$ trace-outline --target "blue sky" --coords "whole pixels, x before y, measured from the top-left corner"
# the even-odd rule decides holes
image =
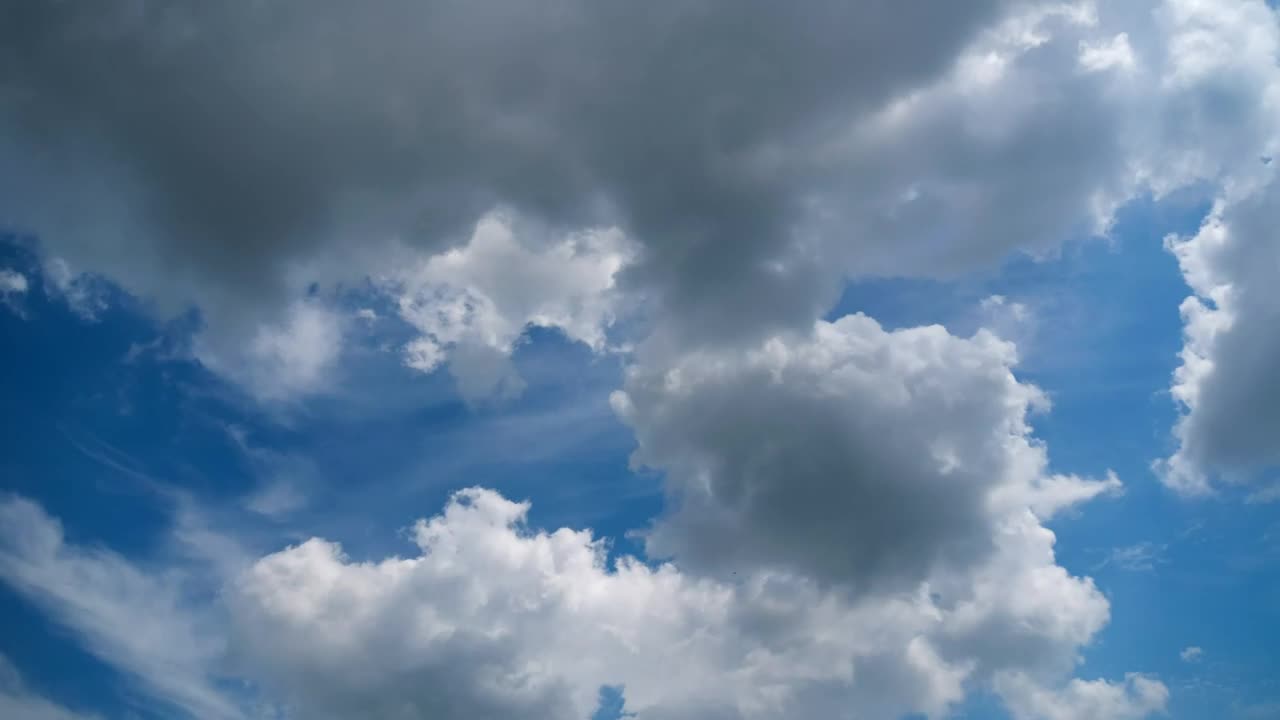
[[[1280,180],[1270,159],[1280,147],[1280,15],[1265,1],[1146,0],[1129,7],[1035,3],[929,7],[928,20],[894,10],[707,6],[706,16],[635,17],[572,1],[546,21],[500,2],[483,11],[282,6],[279,27],[253,10],[180,7],[173,19],[100,10],[17,13],[16,72],[1,72],[0,155],[0,521],[0,710],[36,720],[563,717],[1112,720],[1280,717],[1280,410],[1276,410]]]

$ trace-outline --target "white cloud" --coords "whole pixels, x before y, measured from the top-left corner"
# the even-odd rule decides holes
[[[624,686],[627,710],[642,718],[759,718],[828,716],[859,708],[859,718],[896,718],[909,711],[938,716],[963,696],[966,679],[1011,667],[1058,671],[1072,667],[1074,651],[1106,621],[1106,602],[1091,584],[1070,577],[1052,562],[1051,535],[1028,516],[1005,529],[997,556],[954,594],[960,602],[938,604],[928,589],[852,604],[799,576],[749,569],[733,580],[696,579],[669,564],[654,569],[623,557],[609,570],[603,546],[586,531],[533,532],[521,526],[528,507],[479,489],[458,493],[442,515],[414,526],[418,555],[359,563],[346,558],[337,545],[315,539],[261,559],[239,579],[231,596],[237,649],[249,671],[302,716],[392,718],[432,711],[441,717],[587,717],[603,684]]]
[[[1089,582],[1071,577],[1053,562],[1052,537],[1029,513],[1011,519],[1002,529],[995,555],[966,578],[956,575],[908,592],[856,603],[799,575],[752,569],[726,581],[691,576],[674,565],[649,566],[625,556],[609,563],[605,545],[585,530],[534,531],[523,525],[529,504],[512,502],[489,490],[473,489],[456,494],[442,514],[414,525],[415,554],[374,561],[351,561],[337,545],[316,538],[251,562],[211,565],[233,579],[220,593],[201,594],[205,607],[177,595],[175,570],[147,574],[110,552],[66,545],[55,522],[29,501],[9,500],[0,509],[6,521],[0,576],[78,634],[91,652],[138,678],[145,691],[200,718],[246,717],[235,698],[219,694],[213,682],[243,681],[253,693],[241,699],[262,711],[309,718],[498,717],[588,717],[602,685],[623,686],[627,710],[650,720],[835,716],[856,707],[862,720],[891,720],[911,711],[939,717],[963,697],[970,681],[991,682],[1017,708],[1030,683],[1008,686],[1008,673],[1032,672],[1042,683],[1072,669],[1075,653],[1107,620],[1107,602]],[[1072,683],[1061,693],[1089,698],[1097,687]],[[1144,698],[1159,685],[1129,681]],[[208,547],[210,537],[186,538]]]
[[[46,292],[53,296],[61,298],[73,312],[86,321],[95,321],[100,313],[107,309],[107,301],[102,279],[85,273],[73,271],[67,262],[59,257],[47,258],[43,268]]]
[[[1125,70],[1132,69],[1136,62],[1132,47],[1130,46],[1127,33],[1121,32],[1114,36],[1109,40],[1094,42],[1081,41],[1079,61],[1083,68],[1090,71]]]
[[[1175,454],[1157,464],[1167,485],[1190,495],[1210,492],[1214,474],[1233,481],[1250,480],[1258,471],[1280,464],[1280,453],[1272,440],[1280,429],[1280,405],[1272,401],[1280,395],[1280,386],[1272,370],[1280,360],[1280,345],[1272,328],[1280,314],[1280,295],[1268,269],[1280,261],[1280,244],[1275,237],[1274,224],[1280,220],[1280,180],[1268,178],[1266,185],[1237,200],[1221,200],[1195,236],[1169,243],[1196,295],[1182,303],[1185,342],[1171,392],[1184,411],[1175,431],[1180,445]]]
[[[46,612],[56,622],[77,633],[88,651],[134,678],[142,688],[166,704],[201,718],[233,720],[240,717],[239,710],[216,689],[210,667],[220,655],[223,641],[215,625],[191,610],[192,600],[185,596],[180,573],[151,574],[111,551],[66,544],[60,524],[29,500],[11,498],[0,500],[0,579]]]
[[[1195,646],[1188,646],[1179,653],[1179,658],[1185,662],[1192,663],[1200,661],[1204,655],[1202,648]]]
[[[481,219],[466,245],[435,255],[409,261],[386,277],[384,287],[397,298],[401,317],[421,334],[406,346],[406,365],[428,373],[447,361],[464,397],[477,401],[493,395],[516,395],[524,386],[510,366],[509,355],[528,326],[559,329],[567,337],[600,352],[607,347],[606,331],[615,319],[616,277],[634,253],[624,236],[616,229],[590,231],[553,239],[522,238],[510,217],[494,214]]]
[[[990,295],[979,301],[978,312],[981,327],[985,327],[999,337],[1014,343],[1018,349],[1020,356],[1025,358],[1036,353],[1037,348],[1035,344],[1039,321],[1036,313],[1027,303],[1013,300],[1002,295]]]
[[[28,289],[28,282],[26,276],[16,271],[6,268],[0,268],[0,295],[17,294],[25,294]]]
[[[1167,545],[1144,541],[1132,545],[1114,548],[1103,561],[1099,564],[1098,568],[1110,566],[1129,571],[1153,571],[1156,565],[1166,562],[1164,554],[1167,550]]]
[[[1232,482],[1251,480],[1263,468],[1280,464],[1273,438],[1280,427],[1279,389],[1273,369],[1280,360],[1280,348],[1273,329],[1280,314],[1280,300],[1271,271],[1280,256],[1275,230],[1280,185],[1271,159],[1280,147],[1280,16],[1263,2],[1213,3],[1171,2],[1164,18],[1175,28],[1168,45],[1175,59],[1162,84],[1178,92],[1189,128],[1218,138],[1216,146],[1205,147],[1202,163],[1213,159],[1223,175],[1214,207],[1195,236],[1167,241],[1195,295],[1183,302],[1184,344],[1171,392],[1184,413],[1174,432],[1179,444],[1175,453],[1155,464],[1167,485],[1190,496],[1213,491],[1215,477]]]
[[[343,348],[344,317],[315,301],[300,301],[293,304],[278,322],[258,325],[246,345],[238,335],[223,336],[206,332],[197,337],[194,351],[197,358],[208,367],[239,382],[256,397],[266,401],[287,401],[323,391],[332,379],[332,374]]]
[[[1065,688],[1058,690],[1046,690],[1024,675],[1008,674],[997,679],[997,686],[1008,704],[1016,720],[1137,720],[1165,711],[1170,693],[1164,684],[1152,678],[1136,674],[1128,674],[1123,683],[1113,683],[1103,680],[1087,681],[1074,679]]]
[[[0,717],[22,720],[95,720],[98,716],[78,713],[38,695],[26,687],[19,673],[7,657],[0,655]]]
[[[20,297],[26,294],[28,290],[28,281],[26,276],[19,272],[6,268],[0,268],[0,302],[20,317],[25,317],[25,313],[22,308]]]

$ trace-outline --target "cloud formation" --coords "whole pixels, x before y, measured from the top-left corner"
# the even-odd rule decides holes
[[[802,573],[861,591],[912,588],[939,569],[970,569],[994,553],[999,526],[1013,514],[1031,509],[1044,519],[1064,507],[1118,487],[1118,480],[1048,476],[1046,449],[1031,438],[1026,414],[1049,405],[1041,391],[1014,378],[1015,348],[983,330],[971,338],[957,338],[938,326],[887,332],[867,316],[855,315],[816,324],[808,336],[775,338],[749,350],[699,351],[662,365],[630,367],[623,390],[613,394],[614,408],[635,431],[640,445],[633,462],[665,471],[670,511],[660,519],[646,541],[650,555],[679,558],[688,568],[724,574],[733,568],[763,566]]]
[[[4,498],[0,500],[0,580],[47,612],[55,622],[74,631],[89,652],[136,680],[142,688],[165,705],[194,717],[227,720],[241,717],[239,709],[215,688],[216,664],[225,644],[212,621],[195,610],[180,573],[159,574],[146,570],[112,551],[66,543],[61,524],[36,504],[21,498]]]
[[[1194,237],[1169,241],[1195,294],[1182,304],[1185,342],[1171,392],[1184,412],[1174,432],[1179,442],[1177,453],[1157,464],[1169,486],[1188,494],[1202,494],[1212,489],[1214,476],[1237,482],[1253,481],[1261,471],[1280,466],[1280,452],[1273,441],[1280,429],[1280,384],[1272,370],[1280,360],[1280,340],[1274,330],[1280,317],[1280,296],[1269,270],[1280,261],[1280,244],[1275,229],[1280,221],[1280,185],[1269,165],[1261,187],[1244,189],[1240,200],[1221,199]]]
[[[853,604],[798,575],[752,570],[729,582],[697,578],[672,565],[651,567],[623,556],[610,568],[603,545],[587,531],[536,532],[522,527],[528,504],[513,503],[490,491],[475,489],[456,494],[441,516],[417,523],[412,533],[420,554],[357,564],[336,545],[315,539],[261,559],[237,581],[232,599],[236,643],[251,672],[306,717],[347,717],[356,707],[367,717],[502,717],[517,710],[526,717],[587,717],[602,685],[623,686],[627,709],[642,718],[845,716],[854,707],[859,718],[894,718],[911,711],[937,716],[963,696],[965,680],[1011,666],[1053,674],[1071,670],[1076,649],[1106,622],[1108,604],[1089,582],[1070,577],[1052,563],[1052,535],[1028,519],[1007,526],[997,557],[975,574],[951,607],[940,604],[924,590]]]
[[[358,10],[336,2],[213,7],[195,2],[104,7],[43,5],[6,8],[0,117],[11,141],[3,146],[5,217],[40,236],[76,269],[104,272],[134,292],[171,306],[195,302],[217,323],[238,324],[241,311],[272,322],[295,290],[377,265],[376,251],[393,238],[430,251],[454,245],[483,213],[501,205],[555,227],[582,228],[607,217],[647,243],[634,276],[663,286],[670,312],[701,319],[704,330],[757,314],[776,321],[800,320],[819,309],[810,289],[820,263],[792,242],[790,226],[806,189],[785,158],[809,154],[831,129],[945,70],[958,50],[1007,4],[990,0],[963,4],[918,0],[884,7],[830,0],[787,9],[768,2],[658,5],[643,9],[568,0],[536,14],[519,3],[386,2]],[[728,316],[724,309],[762,294],[771,301]]]
[[[169,313],[195,303],[206,319],[209,346],[225,354],[287,327],[311,287],[356,287],[368,277],[396,277],[411,307],[424,298],[407,268],[511,280],[533,293],[568,243],[621,231],[632,248],[595,247],[596,265],[567,274],[586,283],[563,297],[496,297],[496,289],[431,285],[429,308],[405,317],[425,334],[410,356],[417,367],[436,367],[451,334],[430,318],[465,304],[503,327],[494,342],[461,344],[480,377],[460,379],[464,388],[519,387],[500,351],[550,304],[581,301],[585,308],[551,313],[571,336],[599,347],[600,287],[645,297],[649,342],[679,346],[758,342],[777,332],[805,328],[837,298],[843,278],[872,275],[947,276],[997,263],[1012,251],[1048,253],[1067,239],[1106,231],[1115,210],[1134,197],[1232,177],[1274,137],[1274,113],[1254,101],[1273,93],[1275,14],[1260,0],[1224,5],[1168,0],[1115,4],[921,0],[884,6],[826,0],[794,8],[767,3],[663,3],[640,10],[571,0],[543,14],[510,2],[471,4],[386,0],[359,10],[334,2],[211,7],[197,2],[101,7],[46,5],[6,9],[0,100],[3,218],[36,234],[67,269],[102,273]],[[467,248],[492,232],[495,210],[515,221],[506,254]],[[267,362],[298,388],[292,364]]]
[[[396,300],[401,318],[420,334],[404,348],[406,365],[428,373],[447,361],[464,398],[476,402],[494,396],[518,394],[524,385],[508,361],[514,346],[528,326],[559,329],[570,340],[581,342],[597,352],[607,349],[607,331],[615,320],[619,298],[615,279],[635,251],[617,228],[586,231],[539,244],[529,242],[534,229],[526,226],[518,238],[513,219],[493,214],[480,220],[467,244],[425,259],[412,260],[381,278],[380,283]]]
[[[1087,720],[1093,718],[1107,718],[1111,720],[1139,720],[1164,710],[1169,696],[1169,690],[1159,681],[1142,675],[1130,674],[1120,683],[1112,683],[1104,680],[1092,681],[1074,680],[1061,690],[1049,691],[1037,687],[1022,676],[1010,675],[1000,678],[998,685],[1016,720]]]
[[[1026,418],[1048,406],[1044,394],[1015,375],[1017,348],[987,329],[961,338],[938,326],[888,331],[862,314],[822,321],[848,277],[948,277],[997,264],[1014,251],[1046,256],[1069,239],[1106,233],[1117,209],[1136,197],[1199,187],[1217,200],[1197,235],[1168,242],[1195,296],[1182,305],[1186,341],[1172,391],[1182,411],[1173,454],[1156,465],[1167,484],[1191,495],[1278,464],[1276,248],[1280,25],[1264,1],[1156,0],[1107,4],[1000,1],[620,3],[562,0],[535,10],[523,3],[386,0],[357,8],[337,1],[218,4],[141,2],[118,4],[16,3],[0,10],[0,220],[41,237],[50,284],[86,316],[101,308],[82,272],[101,274],[168,315],[195,305],[205,322],[193,350],[202,363],[271,403],[323,392],[333,381],[352,322],[381,323],[379,314],[343,308],[344,293],[374,293],[412,335],[398,351],[418,371],[448,367],[467,402],[517,394],[524,387],[509,358],[528,326],[551,327],[597,351],[627,347],[629,369],[612,405],[637,436],[636,463],[663,472],[668,505],[645,534],[646,558],[610,562],[590,531],[525,528],[528,506],[478,488],[456,494],[441,515],[414,526],[414,555],[358,563],[321,538],[270,554],[227,582],[224,649],[184,597],[180,579],[152,575],[116,554],[67,544],[56,522],[26,500],[4,501],[0,575],[160,698],[199,717],[237,717],[241,707],[212,680],[229,663],[271,701],[303,717],[588,717],[602,685],[623,686],[627,708],[642,718],[896,717],[910,711],[940,716],[976,682],[992,687],[1019,719],[1140,718],[1165,708],[1168,691],[1154,679],[1070,680],[1080,652],[1108,621],[1109,605],[1095,585],[1056,564],[1049,517],[1119,487],[1119,479],[1056,474]],[[248,502],[267,515],[286,512],[298,498],[266,492]],[[130,630],[145,621],[187,641],[176,647]],[[992,323],[1026,318],[992,298]],[[638,315],[616,343],[617,320]]]
[[[175,570],[149,572],[108,551],[82,548],[62,541],[59,524],[31,502],[13,498],[0,507],[7,521],[0,571],[5,581],[83,637],[92,652],[138,678],[144,689],[194,717],[241,718],[273,707],[287,717],[340,718],[356,713],[369,718],[582,717],[592,713],[601,686],[623,686],[627,710],[644,719],[767,718],[817,715],[891,720],[911,711],[938,717],[962,698],[969,682],[993,683],[1015,709],[1055,692],[1093,704],[1095,718],[1135,718],[1134,707],[1160,709],[1162,684],[1144,678],[1137,686],[1138,701],[1115,702],[1106,682],[1056,684],[1074,666],[1076,653],[1107,622],[1108,603],[1089,581],[1072,577],[1053,562],[1053,535],[1026,512],[1003,525],[993,557],[971,571],[890,596],[856,602],[800,575],[757,569],[725,581],[688,574],[674,564],[648,565],[628,556],[609,561],[606,545],[586,530],[531,530],[524,523],[529,508],[485,489],[455,493],[442,514],[413,526],[414,555],[362,562],[349,559],[336,544],[315,538],[249,563],[205,566],[228,580],[223,592],[180,600],[177,591],[189,586]],[[227,678],[240,678],[244,693],[225,691]]]

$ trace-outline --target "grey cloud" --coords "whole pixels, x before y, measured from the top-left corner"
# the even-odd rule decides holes
[[[911,588],[940,567],[970,568],[994,552],[994,528],[1008,508],[1003,497],[1026,503],[1047,488],[1045,450],[1031,440],[1024,416],[1044,401],[1038,390],[1013,378],[1014,348],[984,331],[970,339],[954,337],[938,326],[886,332],[875,321],[860,315],[817,324],[809,336],[775,339],[747,351],[698,351],[664,364],[633,366],[613,404],[635,432],[639,445],[633,462],[665,471],[671,510],[652,528],[647,547],[652,555],[676,558],[685,568],[725,575],[735,568],[766,567],[796,571],[861,591]],[[1088,499],[1115,484],[1059,477],[1055,480],[1085,490],[1076,500]]]
[[[1274,331],[1280,315],[1280,293],[1276,293],[1273,269],[1280,258],[1280,242],[1275,229],[1280,218],[1280,180],[1271,179],[1265,187],[1235,203],[1225,204],[1212,214],[1196,236],[1173,246],[1198,296],[1183,305],[1186,337],[1182,367],[1175,381],[1175,393],[1187,411],[1176,429],[1181,448],[1162,466],[1167,482],[1190,493],[1208,488],[1214,475],[1236,480],[1251,480],[1260,470],[1280,466],[1280,451],[1274,440],[1280,432],[1280,381],[1273,369],[1280,363],[1280,336]]]
[[[211,314],[230,308],[278,309],[299,274],[341,275],[331,257],[360,257],[358,246],[393,234],[430,249],[454,242],[481,213],[499,204],[563,227],[617,221],[647,244],[630,282],[662,287],[669,312],[705,332],[738,333],[743,323],[767,326],[809,320],[836,292],[821,259],[806,251],[793,235],[813,171],[787,159],[896,94],[934,79],[1005,3],[919,0],[889,4],[828,1],[791,6],[767,1],[645,4],[564,0],[538,8],[517,2],[244,3],[142,2],[124,4],[10,3],[0,13],[0,114],[11,140],[5,147],[5,221],[27,224],[78,269],[106,272],[134,291],[177,305],[196,300]]]

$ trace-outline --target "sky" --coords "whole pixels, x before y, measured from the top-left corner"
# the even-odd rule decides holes
[[[773,2],[661,0],[653,3],[400,0],[208,4],[140,2],[0,4],[0,717],[39,720],[585,719],[1111,720],[1280,718],[1280,236],[1280,11],[1262,0]]]

